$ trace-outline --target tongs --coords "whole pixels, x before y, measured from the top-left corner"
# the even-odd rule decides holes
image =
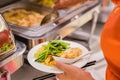
[[[51,74],[44,75],[40,77],[32,79],[35,80],[43,80],[49,78],[57,76],[53,73],[49,73]],[[81,68],[83,69],[93,65],[95,65],[96,61],[96,60],[92,61],[91,61],[87,63],[83,66]]]

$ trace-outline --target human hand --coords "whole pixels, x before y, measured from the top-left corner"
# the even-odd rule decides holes
[[[54,9],[64,9],[69,8],[73,6],[84,2],[84,1],[88,1],[86,0],[56,0],[54,7]]]
[[[65,64],[61,62],[57,62],[56,60],[56,65],[55,66],[60,69],[64,71],[64,73],[58,74],[56,74],[57,78],[60,80],[94,80],[89,72],[83,70],[77,67],[70,65]]]

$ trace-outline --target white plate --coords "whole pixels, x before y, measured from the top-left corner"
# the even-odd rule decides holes
[[[51,66],[48,66],[41,63],[35,62],[35,60],[34,55],[39,48],[44,44],[47,44],[47,42],[45,42],[40,44],[39,44],[31,49],[29,52],[27,57],[30,64],[35,68],[41,71],[51,73],[60,73],[64,72],[60,70],[55,67]],[[83,52],[82,55],[89,53],[88,52],[87,48],[86,48],[83,46],[75,42],[62,40],[63,41],[69,43],[70,43],[70,47],[79,47],[82,51]],[[74,66],[81,67],[87,63],[87,60],[82,59],[84,60],[81,59],[79,63],[77,62],[73,64]]]

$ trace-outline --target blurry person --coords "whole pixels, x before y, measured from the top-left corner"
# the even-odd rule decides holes
[[[102,35],[101,35],[101,48],[102,48],[105,58],[107,62],[107,70],[106,70],[106,80],[120,80],[120,0],[110,0],[113,1],[113,3],[115,3],[116,4],[116,6],[113,11],[112,11],[111,14],[109,15],[108,20],[107,20],[102,32]],[[56,75],[60,80],[94,80],[92,77],[88,72],[86,72],[81,69],[80,69],[74,66],[68,65],[60,62],[56,62],[56,67],[57,67],[65,72],[63,74],[56,74]],[[55,5],[55,8],[58,8],[58,9],[68,8],[68,6],[71,6],[71,5],[73,6],[72,3],[75,4],[73,1],[75,1],[77,5],[77,1],[78,3],[83,0],[58,0],[59,3],[58,3]],[[62,7],[62,5],[60,6],[60,4],[66,4],[66,5],[64,5],[64,7]],[[64,3],[64,1],[66,2],[69,1],[69,3]],[[59,4],[59,6],[57,6]],[[70,4],[70,5],[69,4]]]
[[[75,5],[80,4],[81,4],[86,1],[90,1],[88,0],[56,0],[55,3],[54,8],[57,9],[63,9],[70,8]]]
[[[58,74],[56,74],[57,78],[60,80],[94,80],[90,73],[84,70],[74,66],[65,64],[61,62],[56,62],[56,67],[64,71],[64,73]]]

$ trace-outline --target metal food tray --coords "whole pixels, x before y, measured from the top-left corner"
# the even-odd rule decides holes
[[[45,7],[43,6],[39,6],[32,4],[28,2],[23,1],[19,1],[17,2],[12,4],[4,7],[0,9],[0,12],[3,13],[8,12],[12,10],[20,9],[24,9],[30,11],[28,10],[33,11],[34,11],[39,13],[44,16],[48,14],[52,11],[52,8]],[[41,27],[43,27],[39,25],[28,27],[21,26],[10,23],[8,24],[13,28],[18,29],[27,30],[36,31],[37,29],[35,28]],[[58,14],[52,13],[56,15]]]
[[[16,71],[22,66],[24,62],[23,57],[23,53],[25,52],[26,48],[25,44],[21,43],[23,42],[16,41],[16,44],[17,48],[16,52],[12,53],[14,54],[3,56],[5,57],[0,57],[0,67],[1,67],[6,70],[10,72],[12,74]]]
[[[40,27],[36,27],[31,29],[27,29],[19,28],[18,30],[18,27],[12,27],[12,29],[14,33],[14,34],[18,35],[27,39],[40,39],[40,38],[45,36],[46,34],[50,34],[50,33],[59,29],[63,27],[69,23],[72,21],[70,20],[74,20],[76,19],[76,15],[78,15],[79,18],[80,16],[96,6],[97,4],[98,6],[99,2],[98,0],[93,0],[95,1],[86,2],[80,5],[81,6],[76,6],[70,9],[65,10],[61,10],[57,11],[62,15],[60,16],[56,19],[55,20],[48,23]],[[1,9],[0,10],[2,13],[10,9],[13,9],[18,7],[19,9],[19,6],[23,7],[21,6],[24,6],[20,3],[15,3],[17,4],[13,4],[13,8],[12,5],[10,6],[5,7]],[[43,8],[39,6],[40,7],[36,7],[35,10],[43,10],[46,8]],[[19,4],[20,4],[20,5],[16,5]],[[32,4],[31,2],[30,4]],[[37,4],[36,6],[38,6]]]
[[[25,43],[24,45],[22,42],[18,41],[16,41],[16,48],[17,48],[15,52],[13,52],[10,54],[6,54],[2,56],[0,56],[0,68],[2,66],[8,62],[12,60],[15,58],[15,56],[18,56],[24,53],[26,49]],[[7,59],[8,59],[8,60],[7,61]],[[10,59],[11,59],[11,60],[10,60]]]

